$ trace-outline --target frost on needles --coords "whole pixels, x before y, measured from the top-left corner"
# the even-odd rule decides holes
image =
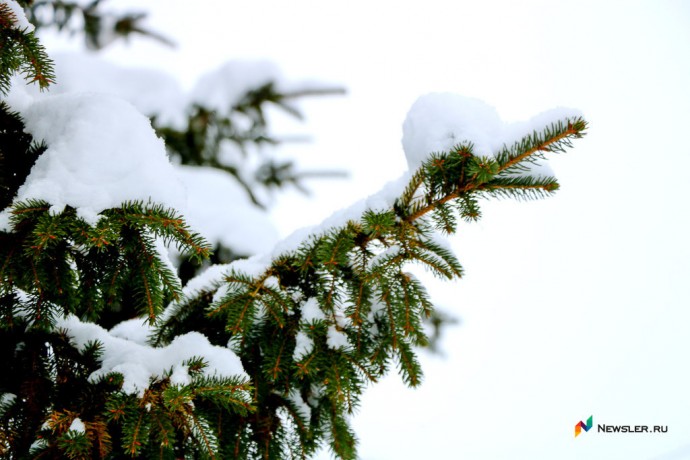
[[[558,188],[557,180],[544,167],[545,156],[562,151],[585,133],[586,123],[576,111],[558,109],[521,124],[504,124],[492,108],[479,101],[449,94],[433,94],[418,99],[404,122],[403,147],[411,170],[373,196],[335,214],[319,226],[302,230],[259,255],[222,265],[213,265],[183,286],[166,249],[172,245],[202,260],[210,255],[210,246],[184,219],[186,188],[199,182],[182,179],[166,159],[164,147],[147,118],[113,95],[29,95],[17,80],[0,108],[0,322],[1,360],[13,371],[0,377],[0,455],[10,458],[308,458],[324,444],[339,458],[356,458],[356,437],[349,422],[364,388],[394,368],[409,386],[420,385],[423,376],[414,349],[428,342],[421,321],[435,309],[424,286],[406,268],[419,264],[443,279],[461,278],[462,266],[440,236],[455,233],[459,219],[473,221],[480,217],[479,199],[497,197],[528,199],[548,196]],[[15,27],[20,18],[2,22],[3,30]],[[13,12],[3,0],[0,13],[9,18]]]

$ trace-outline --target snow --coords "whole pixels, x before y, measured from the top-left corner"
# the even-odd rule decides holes
[[[155,115],[158,123],[184,129],[186,125],[186,95],[176,79],[164,72],[152,69],[124,67],[113,64],[93,54],[71,53],[55,53],[50,55],[55,64],[56,83],[50,86],[50,94],[56,94],[89,92],[107,94],[119,97],[131,103],[143,114],[149,116]]]
[[[176,275],[177,273],[177,268],[171,259],[171,251],[166,245],[165,239],[162,237],[156,237],[154,240],[154,249],[156,252],[160,261],[161,261],[164,267],[172,273]],[[181,288],[181,282],[177,276],[175,276],[175,281],[178,288]]]
[[[317,298],[309,298],[304,304],[301,308],[302,312],[301,320],[306,323],[310,323],[316,320],[324,320],[325,316],[319,305]]]
[[[231,268],[253,277],[259,277],[270,267],[271,259],[264,255],[256,255],[245,259],[239,259],[227,265]]]
[[[338,330],[335,325],[329,325],[327,332],[327,343],[330,348],[335,349],[344,348],[349,346],[349,343],[347,337],[343,332]]]
[[[188,282],[183,289],[183,298],[193,298],[205,292],[209,292],[215,289],[223,280],[231,268],[231,264],[218,264],[210,266],[189,281]]]
[[[106,209],[117,207],[127,201],[149,201],[180,210],[186,206],[185,191],[166,155],[164,144],[155,134],[148,119],[142,115],[130,104],[114,96],[85,94],[69,94],[34,98],[33,102],[19,109],[25,121],[26,129],[37,140],[44,140],[49,147],[37,160],[25,182],[18,190],[15,202],[31,199],[41,199],[51,203],[57,212],[67,205],[75,207],[79,215],[92,224],[97,223],[99,213]]]
[[[293,352],[293,360],[298,361],[311,353],[313,349],[314,345],[313,340],[309,337],[303,331],[299,331],[296,335],[296,343],[295,348]]]
[[[65,329],[76,347],[82,350],[89,342],[98,341],[103,345],[103,353],[101,359],[101,368],[93,373],[89,378],[93,381],[111,372],[121,373],[124,379],[122,391],[129,394],[136,394],[141,397],[151,380],[163,377],[171,370],[173,383],[180,384],[189,383],[191,378],[182,362],[196,356],[202,357],[209,365],[201,372],[208,376],[230,377],[235,376],[248,378],[237,355],[228,349],[210,344],[207,338],[200,333],[192,332],[176,337],[168,346],[156,348],[121,337],[128,335],[127,331],[131,329],[131,325],[117,326],[119,337],[112,334],[96,324],[81,322],[76,316],[71,315],[56,322],[57,328]]]
[[[0,231],[8,232],[11,231],[11,226],[10,219],[11,215],[9,211],[10,210],[2,210],[4,211],[0,211]]]
[[[170,380],[171,384],[176,385],[189,385],[191,382],[191,378],[187,370],[187,366],[177,364],[173,366],[173,371],[170,376]]]
[[[417,99],[410,109],[403,124],[402,144],[410,171],[418,169],[431,153],[449,152],[452,148],[462,143],[472,143],[474,156],[492,156],[505,145],[510,146],[535,130],[540,132],[551,123],[569,118],[581,116],[580,112],[574,109],[560,108],[548,111],[534,117],[528,121],[508,124],[502,121],[495,108],[480,100],[450,93],[431,93]],[[542,174],[548,174],[549,170],[542,170]]]
[[[289,82],[274,63],[260,60],[232,60],[201,76],[191,91],[185,91],[176,79],[168,74],[152,68],[147,68],[116,65],[93,54],[63,52],[50,54],[55,63],[56,84],[51,85],[51,94],[91,92],[118,96],[131,103],[147,116],[156,116],[157,123],[182,130],[186,129],[187,115],[193,105],[201,105],[227,116],[231,107],[237,105],[248,91],[273,83],[276,90],[283,92],[299,91],[305,88],[314,89],[328,89],[332,87],[318,82]],[[250,119],[234,113],[233,122],[238,126],[245,122],[249,128]],[[227,157],[237,153],[230,150],[220,155]],[[233,164],[242,165],[246,159],[242,158]],[[105,20],[113,20],[107,14]],[[106,41],[111,39],[107,37],[100,38]],[[35,94],[39,90],[29,90]]]
[[[146,347],[149,335],[153,333],[153,328],[149,325],[148,318],[141,317],[128,320],[122,322],[110,329],[109,333],[111,336],[127,340],[141,345]]]
[[[306,420],[310,420],[312,411],[308,404],[304,400],[301,395],[296,389],[292,389],[287,398],[290,401],[295,405],[299,416]]]
[[[402,194],[410,179],[410,174],[406,171],[398,179],[388,182],[377,192],[364,199],[360,200],[349,206],[335,212],[319,224],[313,226],[300,228],[276,244],[271,252],[273,258],[294,251],[311,238],[317,238],[331,230],[344,227],[350,221],[358,222],[366,211],[381,212],[387,211],[392,209],[396,199]]]
[[[177,171],[188,192],[188,206],[184,213],[187,223],[206,238],[214,246],[219,243],[236,253],[248,255],[264,252],[278,240],[278,234],[268,215],[249,202],[246,192],[231,175],[215,168],[205,167],[178,166]]]
[[[343,347],[347,347],[349,344],[347,337],[339,328],[346,327],[349,323],[341,311],[342,307],[335,306],[336,310],[335,319],[336,323],[329,326],[327,332],[327,343],[331,348],[336,349]],[[309,298],[301,307],[301,322],[308,324],[317,321],[327,319],[316,298]],[[314,345],[313,342],[307,335],[300,331],[296,337],[296,345],[293,356],[297,361],[312,351]]]
[[[409,182],[410,177],[408,173],[404,173],[398,179],[388,182],[380,190],[366,198],[355,203],[334,213],[317,226],[312,229],[311,233],[316,235],[321,234],[330,229],[342,227],[346,225],[348,221],[359,221],[366,211],[382,212],[391,210],[395,202]]]
[[[81,419],[77,417],[72,422],[69,428],[69,431],[74,431],[80,433],[85,433],[86,429],[84,424]]]
[[[384,303],[378,301],[374,301],[371,306],[370,311],[367,316],[367,319],[370,323],[369,331],[372,335],[376,336],[380,333],[377,325],[375,321],[377,317],[381,313],[385,311],[386,307]]]
[[[208,293],[216,291],[213,298],[214,301],[218,301],[227,290],[223,283],[227,275],[233,270],[244,273],[250,276],[257,277],[263,274],[270,267],[271,259],[265,255],[256,255],[245,259],[239,259],[227,264],[221,264],[211,265],[189,281],[184,287],[182,291],[182,300],[179,302],[172,302],[159,316],[160,321],[165,321],[173,315],[183,305],[185,299],[193,299],[203,293]]]
[[[10,9],[13,13],[16,18],[14,23],[14,27],[19,30],[26,32],[33,32],[35,28],[28,20],[24,12],[24,9],[14,0],[1,0],[0,3],[6,4]]]
[[[332,229],[344,227],[348,221],[358,221],[367,210],[382,212],[392,209],[395,201],[409,182],[409,173],[404,173],[401,177],[388,183],[378,192],[370,196],[334,213],[318,225],[301,228],[274,244],[271,250],[266,250],[269,238],[275,229],[244,228],[243,224],[233,223],[241,229],[234,235],[229,229],[229,236],[221,236],[222,225],[216,227],[201,216],[206,211],[190,209],[189,223],[210,238],[227,238],[226,245],[233,247],[261,250],[262,252],[245,259],[238,259],[229,264],[212,266],[189,281],[183,290],[183,297],[192,298],[202,292],[212,292],[221,285],[226,274],[233,269],[255,277],[262,275],[270,266],[273,260],[280,256],[294,251],[312,238],[317,238]],[[324,318],[316,299],[309,299],[303,308],[303,321]],[[187,181],[191,191],[198,180],[207,173],[201,168],[193,169],[202,169],[201,176],[192,179],[186,178],[183,168],[183,181]],[[249,242],[254,234],[265,239],[262,245],[251,246],[255,243]],[[161,317],[165,318],[177,308],[179,304],[172,304]],[[257,225],[263,219],[258,214],[252,217]],[[219,300],[225,291],[215,293],[214,300]],[[192,192],[190,196],[190,204],[197,202]],[[209,206],[199,202],[198,207]],[[250,211],[244,216],[251,216]]]
[[[3,100],[15,111],[20,111],[26,108],[34,101],[34,96],[29,93],[38,94],[44,94],[37,90],[31,86],[27,86],[25,80],[19,75],[14,74],[10,80],[10,90]]]
[[[307,401],[310,406],[314,408],[319,406],[319,400],[324,394],[326,389],[325,385],[321,384],[313,383],[310,388],[310,393]]]
[[[433,93],[421,97],[412,105],[403,124],[403,132],[402,143],[410,171],[417,170],[431,153],[447,152],[455,146],[464,142],[473,142],[475,155],[489,155],[500,146],[501,120],[496,110],[481,100],[450,93]]]
[[[394,244],[375,255],[367,261],[367,269],[370,270],[374,267],[381,263],[384,263],[400,254],[402,252],[402,248],[399,244]]]

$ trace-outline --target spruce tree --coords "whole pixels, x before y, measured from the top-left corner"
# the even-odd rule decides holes
[[[411,265],[423,266],[439,278],[460,279],[463,267],[439,236],[456,233],[459,220],[471,222],[480,218],[480,200],[487,198],[533,199],[549,196],[559,188],[555,177],[534,170],[550,154],[562,152],[585,133],[586,122],[578,115],[548,116],[537,131],[526,125],[522,134],[487,153],[486,146],[462,139],[447,148],[408,155],[411,171],[379,194],[336,215],[323,224],[253,256],[191,269],[184,284],[177,269],[169,264],[162,245],[175,246],[196,263],[210,258],[214,248],[188,226],[179,211],[154,200],[129,200],[91,213],[81,201],[52,202],[27,195],[25,185],[36,163],[54,147],[49,140],[33,137],[22,114],[2,101],[0,117],[0,355],[9,371],[0,376],[0,455],[4,458],[178,458],[267,459],[308,458],[326,444],[337,458],[356,459],[356,437],[348,422],[364,389],[394,369],[413,388],[423,381],[415,350],[429,342],[421,323],[435,311],[425,287],[408,270]],[[261,108],[270,103],[292,110],[288,99],[322,91],[284,94],[268,83],[249,91],[224,114],[202,105],[189,110],[187,128],[161,125],[151,113],[154,128],[167,144],[169,154],[184,164],[214,166],[243,181],[235,169],[218,161],[218,144],[228,139],[241,144],[271,142]],[[55,78],[51,62],[24,18],[15,1],[0,1],[0,90],[5,98],[17,81],[11,78],[16,73],[46,89]],[[102,46],[96,0],[86,9],[64,1],[46,5],[91,16],[85,35],[92,47]],[[268,169],[265,186],[298,180],[288,163]],[[115,331],[125,326],[151,332],[142,341]],[[248,114],[252,121],[243,131],[232,123],[232,111]],[[143,33],[132,15],[128,29],[120,24],[120,31]],[[416,129],[432,126],[435,120],[423,119]],[[68,111],[70,97],[59,100]],[[431,102],[451,98],[437,94]],[[107,107],[120,107],[108,98]]]

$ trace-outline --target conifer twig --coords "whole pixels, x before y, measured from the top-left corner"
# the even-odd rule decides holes
[[[499,173],[508,169],[514,166],[540,151],[550,151],[549,147],[557,144],[572,137],[576,137],[581,135],[586,126],[583,122],[577,125],[569,122],[568,127],[565,131],[553,137],[546,139],[537,145],[533,146],[524,152],[508,160],[506,163],[499,165],[498,170]],[[489,187],[486,183],[478,183],[473,180],[464,185],[458,185],[455,190],[438,199],[435,200],[411,214],[404,217],[405,222],[413,222],[428,213],[436,209],[440,206],[475,190],[481,190]],[[538,184],[534,184],[531,188],[542,189],[549,192],[554,190]],[[518,188],[517,186],[508,186],[502,185],[502,188]],[[523,186],[519,186],[520,188],[526,188]]]

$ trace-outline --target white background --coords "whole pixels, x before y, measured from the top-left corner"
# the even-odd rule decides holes
[[[690,188],[688,184],[690,115],[690,4],[681,0],[629,1],[351,1],[347,2],[254,0],[225,2],[166,0],[139,2],[119,0],[105,3],[150,10],[149,26],[175,39],[179,46],[172,51],[141,39],[109,50],[105,56],[128,66],[155,66],[170,71],[187,87],[202,73],[232,58],[266,58],[279,64],[287,76],[346,85],[349,95],[306,103],[307,125],[299,130],[313,134],[315,143],[285,149],[306,167],[350,170],[350,180],[312,182],[312,199],[291,192],[279,197],[272,212],[281,233],[321,220],[335,210],[373,192],[406,168],[400,142],[402,121],[409,106],[424,92],[447,91],[480,98],[495,106],[506,120],[524,119],[555,106],[579,107],[591,124],[588,136],[551,163],[563,187],[554,197],[543,201],[486,203],[481,223],[465,226],[451,239],[468,275],[458,283],[427,283],[437,306],[462,321],[447,330],[442,345],[444,357],[423,354],[426,379],[420,389],[407,389],[395,375],[368,390],[354,422],[364,459],[690,459],[690,282]],[[668,425],[667,434],[610,434],[590,432],[574,439],[574,424],[592,415],[595,425]]]

